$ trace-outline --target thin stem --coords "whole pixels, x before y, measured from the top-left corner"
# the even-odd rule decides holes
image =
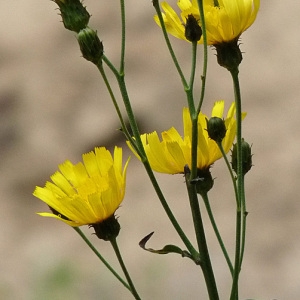
[[[245,203],[244,182],[243,177],[242,154],[242,118],[241,97],[239,81],[238,74],[239,73],[238,68],[236,68],[230,71],[232,76],[235,95],[236,113],[236,121],[237,131],[236,135],[237,143],[237,187],[238,199],[237,203],[236,236],[236,243],[234,273],[232,286],[230,299],[234,300],[238,298],[238,284],[239,276],[241,268],[241,256],[244,252],[245,241],[245,237],[241,236],[245,234],[245,230],[242,228],[246,226],[245,225],[246,212],[244,211],[245,207]]]
[[[246,221],[247,215],[246,204],[245,197],[242,197],[241,202],[241,210],[243,215],[242,218],[242,239],[241,246],[240,263],[240,268],[241,268],[244,255],[245,248],[246,230]],[[244,189],[244,176],[242,176],[242,182],[243,180],[242,186]],[[245,193],[243,190],[243,195],[245,195]]]
[[[192,45],[192,56],[191,69],[190,76],[189,85],[185,87],[185,91],[186,93],[189,110],[191,118],[193,116],[197,118],[195,109],[194,96],[193,97],[194,89],[194,84],[196,67],[197,49],[197,42],[193,42]]]
[[[192,124],[192,146],[191,155],[192,159],[191,166],[191,179],[195,179],[197,176],[197,163],[198,141],[198,116],[200,112],[204,98],[205,92],[206,81],[207,65],[208,60],[207,51],[207,37],[206,30],[204,13],[203,2],[202,0],[198,0],[198,4],[201,22],[202,31],[203,39],[204,52],[203,61],[203,69],[201,78],[202,82],[200,98],[198,106],[196,111],[190,111]]]
[[[102,63],[100,63],[97,67],[103,79],[107,89],[111,98],[116,111],[121,124],[122,130],[126,137],[128,138],[132,137],[131,136],[128,131],[122,115],[114,94],[103,67]]]
[[[142,300],[141,299],[136,290],[132,280],[125,265],[122,257],[117,243],[116,238],[115,238],[111,240],[110,241],[112,246],[114,250],[120,265],[123,271],[128,283],[130,287],[131,292],[135,299],[140,300]]]
[[[188,85],[185,78],[177,59],[171,44],[169,39],[167,31],[164,23],[163,18],[159,4],[159,1],[155,0],[153,2],[153,4],[155,9],[160,22],[160,23],[167,46],[174,64],[181,79],[183,85],[185,89],[189,86]]]
[[[195,184],[191,184],[190,179],[191,173],[186,173],[185,175],[186,179],[186,183],[190,204],[196,236],[200,257],[200,263],[206,284],[207,289],[210,300],[218,300],[219,298],[217,288],[213,271],[208,250],[203,223],[199,203]]]
[[[222,143],[218,142],[217,143],[217,144],[222,154],[223,158],[225,162],[231,178],[234,190],[236,202],[236,203],[238,207],[238,194],[236,182],[236,179],[233,173],[233,171],[231,167],[228,159],[223,147]]]
[[[231,291],[230,300],[237,300],[238,298],[238,284],[240,269],[241,268],[240,261],[240,255],[241,235],[241,210],[237,210],[236,213],[236,240],[235,255],[235,259],[233,277],[232,287]]]
[[[102,58],[103,62],[107,63],[106,64],[116,77],[119,76],[119,72],[118,71],[108,58],[106,57],[107,56],[103,54]]]
[[[192,137],[191,156],[191,180],[197,178],[197,168],[198,150],[198,116],[195,112],[192,116],[191,114],[192,128]]]
[[[198,154],[197,156],[198,150],[198,111],[197,113],[195,109],[194,96],[193,98],[194,89],[193,91],[195,73],[196,65],[197,43],[196,42],[192,43],[192,50],[193,48],[192,55],[192,63],[190,80],[190,84],[188,89],[186,89],[187,98],[192,125],[192,137],[191,158],[191,179],[195,179],[197,176],[197,160]]]
[[[121,47],[120,66],[120,73],[122,74],[124,73],[125,59],[125,54],[126,36],[126,29],[125,10],[125,5],[124,0],[120,0],[121,14]]]
[[[149,160],[147,160],[143,162],[143,163],[148,175],[160,201],[173,226],[190,253],[193,257],[195,262],[199,261],[199,254],[196,250],[191,243],[178,223],[169,206],[166,200],[165,199],[160,187],[152,170],[148,161]]]
[[[193,92],[194,84],[195,74],[196,68],[197,50],[197,42],[193,42],[192,45],[192,57],[191,72],[189,84],[189,89],[192,93]],[[189,107],[193,106],[193,109],[190,108],[190,111],[195,111],[194,104],[194,102],[193,101],[190,105],[189,103]]]
[[[109,264],[102,256],[88,239],[84,234],[79,227],[73,227],[75,231],[79,234],[84,241],[96,255],[101,261],[109,270],[129,291],[131,290],[130,286],[125,282]]]
[[[233,81],[235,96],[236,112],[236,124],[237,128],[236,132],[237,148],[237,186],[239,203],[239,207],[240,209],[242,199],[244,196],[243,194],[244,190],[243,183],[242,154],[242,118],[241,97],[240,88],[238,74],[238,69],[231,71],[231,73]]]
[[[208,197],[207,193],[205,194],[201,194],[203,200],[208,214],[210,220],[216,236],[217,238],[222,251],[225,258],[231,274],[233,277],[233,267],[227,251],[221,236],[215,221],[211,208]]]
[[[146,157],[140,137],[139,129],[138,128],[133,111],[131,105],[128,94],[126,86],[124,76],[125,78],[125,74],[119,72],[105,55],[104,54],[102,59],[107,65],[111,70],[115,76],[119,85],[119,87],[125,107],[127,114],[130,126],[131,129],[134,137],[135,137],[135,141],[130,137],[128,137],[128,139],[137,152],[141,157],[142,159]]]
[[[207,71],[208,59],[207,34],[206,30],[205,17],[203,5],[203,0],[198,0],[198,4],[200,15],[201,25],[202,29],[203,43],[203,69],[201,78],[202,82],[201,91],[199,102],[197,110],[197,114],[199,114],[201,110],[204,99],[206,83]]]

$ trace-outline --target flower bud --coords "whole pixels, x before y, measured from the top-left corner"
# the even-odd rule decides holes
[[[88,24],[90,16],[87,10],[86,9],[79,0],[53,0],[59,7],[64,25],[66,29],[77,32],[77,33],[82,29],[86,28]]]
[[[207,125],[207,130],[209,138],[210,138],[218,143],[222,142],[222,141],[226,134],[226,128],[224,120],[218,117],[213,117],[208,120],[209,119],[206,119]]]
[[[219,65],[225,68],[230,71],[235,70],[237,69],[243,58],[242,55],[241,51],[238,44],[238,39],[235,39],[229,42],[225,42],[218,44],[214,45],[216,49],[217,53],[217,60]]]
[[[186,21],[185,30],[185,36],[188,41],[193,42],[198,42],[200,39],[202,35],[202,30],[199,24],[197,19],[191,14],[187,17]]]
[[[101,222],[93,224],[90,224],[90,227],[93,227],[95,231],[95,233],[99,239],[104,239],[102,240],[109,241],[115,239],[118,235],[120,231],[120,225],[118,221],[114,215],[112,215],[112,216],[105,220]]]
[[[252,166],[252,161],[251,146],[246,142],[242,138],[242,172],[244,176],[251,168]],[[232,168],[237,174],[237,144],[234,144],[232,152],[232,160],[231,165],[232,163]]]
[[[92,62],[97,65],[101,61],[103,54],[103,45],[98,36],[97,37],[97,32],[87,27],[87,28],[83,29],[78,33],[77,37],[81,52],[84,58]]]

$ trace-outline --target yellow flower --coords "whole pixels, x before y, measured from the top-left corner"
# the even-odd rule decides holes
[[[260,0],[204,0],[203,2],[206,26],[207,40],[208,45],[214,45],[238,39],[243,32],[252,25],[256,18],[260,4]],[[185,25],[189,15],[193,15],[198,20],[201,26],[200,14],[197,0],[179,0],[177,3],[181,11],[181,20],[173,8],[166,2],[162,2],[161,6],[164,11],[163,16],[164,21],[167,31],[174,36],[180,39],[186,40],[185,33]],[[158,16],[153,17],[159,26],[160,24]],[[203,38],[201,38],[198,43],[203,43]]]
[[[105,147],[100,147],[89,153],[83,155],[83,162],[74,165],[68,160],[59,166],[59,170],[50,177],[53,182],[47,182],[44,188],[40,187],[36,187],[33,195],[45,202],[50,208],[52,213],[47,212],[39,213],[38,214],[45,217],[51,217],[60,220],[73,227],[99,223],[113,216],[116,210],[124,198],[126,179],[126,171],[128,164],[129,158],[126,163],[124,169],[122,169],[122,149],[117,147],[114,150],[114,158],[111,154]]]
[[[192,129],[191,119],[188,108],[183,108],[183,117],[184,135],[182,138],[177,130],[173,127],[167,131],[162,132],[162,142],[155,130],[153,133],[141,135],[142,142],[147,156],[152,169],[158,172],[172,174],[184,173],[184,168],[187,164],[191,168],[191,151]],[[208,169],[214,162],[222,157],[222,155],[215,141],[212,140],[208,137],[206,120],[207,118],[204,114],[200,113],[198,119],[198,145],[197,168],[201,170]],[[226,153],[230,150],[236,135],[236,121],[234,117],[235,113],[235,104],[232,103],[225,120],[225,125],[227,130],[224,138],[222,144]],[[214,105],[211,116],[216,117],[223,118],[224,105],[224,101],[217,101]]]

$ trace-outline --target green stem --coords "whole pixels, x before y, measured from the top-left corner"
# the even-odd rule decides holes
[[[230,300],[237,300],[238,298],[238,284],[240,269],[241,268],[240,263],[240,255],[241,235],[241,210],[237,210],[236,213],[236,239],[235,256],[235,260],[233,276],[232,288],[231,291]]]
[[[120,73],[122,74],[124,73],[125,61],[125,54],[126,36],[126,28],[125,9],[125,5],[124,0],[120,0],[121,16],[121,48],[120,67]]]
[[[109,270],[128,290],[131,290],[130,286],[120,277],[117,273],[102,256],[88,239],[84,234],[79,227],[73,227],[73,228],[81,237],[90,248],[96,255],[101,261]]]
[[[238,69],[231,71],[231,73],[233,81],[235,97],[236,113],[236,124],[237,128],[236,132],[237,148],[237,185],[239,200],[239,207],[240,209],[242,199],[244,196],[243,194],[244,190],[243,183],[242,154],[242,118],[241,97],[240,88],[238,74]]]
[[[218,240],[220,246],[222,250],[223,254],[225,258],[231,274],[233,277],[233,267],[227,251],[221,236],[215,221],[211,208],[208,197],[207,193],[205,194],[201,194],[203,200],[208,214],[210,220],[216,236]]]
[[[180,66],[177,59],[171,44],[169,39],[167,31],[164,23],[163,18],[159,4],[159,1],[155,0],[153,2],[153,4],[155,9],[160,22],[160,23],[167,46],[174,64],[181,79],[183,85],[185,89],[189,86],[188,85]]]
[[[198,175],[197,174],[197,167],[198,149],[198,116],[195,112],[192,116],[191,114],[192,128],[192,136],[191,155],[191,180],[196,179]]]
[[[123,261],[117,242],[115,237],[114,239],[110,240],[112,246],[114,250],[120,265],[123,271],[128,283],[130,287],[131,292],[135,299],[140,300],[142,300],[141,299],[136,290],[132,280]]]
[[[191,72],[189,84],[188,90],[190,91],[192,97],[188,97],[188,101],[190,98],[191,102],[188,103],[189,105],[190,112],[193,113],[195,112],[195,105],[193,99],[194,82],[195,76],[196,67],[197,51],[197,42],[193,42],[192,45],[192,57]]]
[[[191,160],[191,179],[196,179],[197,175],[197,163],[198,141],[198,116],[200,112],[204,98],[205,92],[206,81],[207,65],[208,60],[207,51],[207,37],[206,30],[204,13],[203,2],[202,0],[198,0],[198,4],[200,15],[202,29],[203,39],[204,52],[203,61],[203,69],[201,78],[202,82],[200,98],[198,106],[196,112],[195,109],[191,110],[191,104],[190,107],[190,112],[192,124],[192,139]],[[193,94],[193,91],[190,92]],[[188,97],[189,100],[189,94]]]
[[[194,84],[196,67],[197,49],[197,42],[193,42],[192,45],[192,54],[191,71],[189,83],[189,85],[184,88],[186,93],[189,110],[191,118],[194,116],[197,118],[195,108],[194,97],[193,92],[194,94]]]
[[[183,242],[192,256],[195,262],[199,262],[199,254],[196,250],[191,243],[178,223],[169,206],[166,200],[165,199],[163,194],[154,174],[148,161],[149,160],[145,160],[143,163],[149,178],[150,179],[152,184],[161,203],[169,219]]]
[[[237,134],[236,132],[237,148],[237,187],[238,199],[237,204],[236,227],[236,243],[235,256],[234,273],[232,286],[230,299],[234,300],[238,298],[238,286],[239,276],[241,268],[241,254],[244,253],[244,249],[241,248],[245,245],[244,241],[246,237],[241,236],[245,234],[245,230],[243,230],[245,223],[246,212],[244,211],[245,207],[244,202],[245,204],[244,182],[243,177],[242,154],[242,118],[241,97],[239,81],[238,74],[239,73],[238,68],[236,68],[230,71],[233,81],[234,90],[235,94],[236,114]]]
[[[238,194],[236,182],[236,179],[233,173],[233,171],[231,167],[228,159],[223,147],[222,143],[218,142],[217,143],[217,144],[222,154],[223,158],[224,159],[228,170],[231,178],[234,190],[235,196],[237,206],[238,208]]]
[[[103,67],[102,62],[97,66],[97,67],[103,79],[107,89],[111,98],[116,111],[121,124],[123,134],[124,133],[126,137],[126,138],[130,139],[131,137],[131,136],[128,131],[127,127],[124,120],[114,94]]]
[[[202,30],[203,42],[203,69],[201,78],[202,82],[202,84],[200,98],[197,110],[197,114],[199,114],[201,110],[204,99],[206,83],[206,78],[208,61],[207,36],[206,28],[204,11],[203,4],[203,0],[198,0],[198,4],[200,16]]]
[[[243,215],[242,218],[242,239],[241,246],[240,263],[240,268],[241,268],[244,255],[245,248],[246,232],[246,219],[247,215],[246,204],[245,197],[243,197],[242,196],[241,203],[241,210]],[[242,186],[244,189],[244,176],[242,176],[242,182],[243,180]],[[243,195],[245,196],[245,192],[243,190]]]
[[[186,172],[185,176],[186,180],[186,184],[189,198],[191,210],[197,242],[200,255],[200,263],[206,284],[207,289],[210,300],[218,300],[219,298],[217,288],[213,271],[211,263],[208,249],[205,235],[201,213],[195,184],[191,184],[190,178],[191,174]]]

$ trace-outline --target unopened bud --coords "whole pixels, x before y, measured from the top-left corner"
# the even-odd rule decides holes
[[[103,54],[103,45],[98,36],[96,31],[93,30],[87,27],[87,28],[83,29],[78,33],[77,37],[81,52],[82,52],[83,57],[89,61],[93,62],[94,64],[98,65],[102,58]]]
[[[208,120],[206,118],[207,125],[207,129],[209,138],[210,138],[218,143],[222,142],[222,141],[226,134],[226,128],[224,120],[218,117],[213,117]]]
[[[242,139],[242,172],[244,176],[251,168],[252,166],[252,160],[251,147],[247,142]],[[232,152],[232,160],[231,165],[232,163],[232,168],[237,174],[237,144],[234,144]]]
[[[202,35],[202,30],[199,24],[197,19],[191,14],[187,17],[186,21],[185,30],[185,36],[187,40],[191,42],[195,42],[199,41]]]
[[[59,7],[61,14],[63,23],[66,29],[77,32],[77,33],[82,29],[86,28],[88,24],[90,17],[90,15],[86,9],[79,0],[53,0]]]

